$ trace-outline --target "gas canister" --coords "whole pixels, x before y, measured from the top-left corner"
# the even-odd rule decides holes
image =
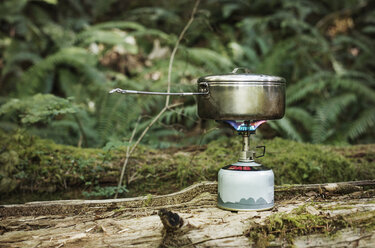
[[[241,211],[248,210],[266,210],[272,208],[274,205],[274,175],[273,171],[258,163],[253,161],[251,162],[239,162],[223,167],[218,174],[218,206],[224,209],[236,211],[241,210]]]

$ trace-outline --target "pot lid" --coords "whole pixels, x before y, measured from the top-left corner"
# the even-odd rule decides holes
[[[235,68],[232,73],[226,74],[222,74],[210,75],[202,77],[198,79],[198,83],[201,82],[269,82],[280,83],[284,83],[286,82],[284,78],[275,76],[259,74],[243,73],[235,73],[241,68]],[[247,71],[247,69],[244,70]]]

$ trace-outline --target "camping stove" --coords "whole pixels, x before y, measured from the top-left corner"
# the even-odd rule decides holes
[[[246,68],[235,68],[232,73],[215,75],[210,75],[199,78],[197,82],[197,92],[150,92],[144,91],[124,90],[119,88],[111,90],[110,93],[134,94],[184,96],[197,95],[198,115],[204,119],[211,119],[220,121],[224,121],[234,127],[243,138],[243,147],[239,161],[233,164],[224,167],[219,171],[218,178],[218,206],[224,209],[235,210],[265,210],[273,207],[274,203],[274,174],[271,170],[254,161],[255,158],[263,156],[265,152],[265,146],[257,147],[263,149],[262,155],[256,156],[254,151],[250,149],[250,135],[255,133],[256,128],[265,121],[252,122],[249,120],[273,120],[283,118],[285,110],[285,79],[279,77],[267,75],[251,74]],[[238,73],[243,69],[246,73]],[[235,120],[246,120],[243,122],[238,122]]]
[[[243,142],[241,154],[238,162],[226,166],[221,169],[218,174],[218,206],[221,208],[234,211],[257,210],[264,210],[272,208],[274,205],[274,174],[272,170],[254,161],[254,159],[264,156],[265,152],[265,146],[257,146],[256,148],[262,148],[262,154],[257,156],[255,151],[250,149],[250,135],[255,133],[256,128],[266,121],[254,122],[246,121],[243,123],[238,125],[238,123],[233,121],[226,121],[230,124],[237,130],[238,134],[242,136]]]

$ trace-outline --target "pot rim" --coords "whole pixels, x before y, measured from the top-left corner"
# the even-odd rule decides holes
[[[267,75],[261,74],[247,74],[249,73],[239,74],[232,73],[230,74],[222,74],[210,75],[202,77],[199,78],[197,82],[199,83],[204,82],[211,83],[209,82],[222,83],[230,83],[230,82],[234,83],[239,82],[260,83],[282,84],[283,84],[287,83],[285,79],[281,77]]]

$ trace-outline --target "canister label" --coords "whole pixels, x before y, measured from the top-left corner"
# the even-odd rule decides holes
[[[228,165],[222,168],[222,169],[226,170],[237,171],[266,171],[270,170],[270,169],[264,166],[246,166],[232,165]]]

